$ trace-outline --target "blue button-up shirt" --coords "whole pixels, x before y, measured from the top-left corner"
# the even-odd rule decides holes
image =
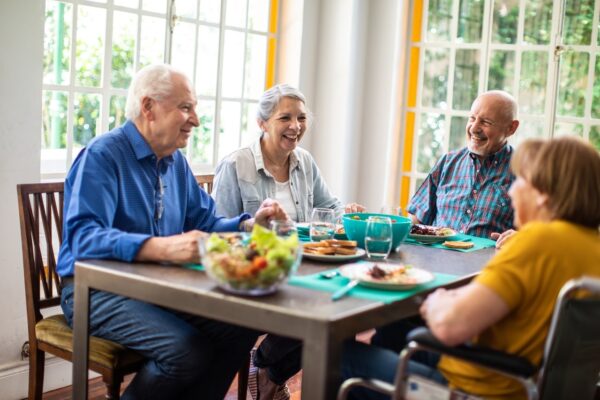
[[[476,236],[489,238],[492,232],[502,232],[513,227],[513,211],[508,191],[514,179],[509,167],[513,149],[508,143],[499,151],[481,160],[466,148],[448,153],[441,158],[431,171],[410,202],[407,211],[415,216],[424,224],[449,227],[460,232]]]
[[[159,161],[132,121],[127,121],[124,125],[94,139],[79,154],[65,180],[63,238],[58,258],[57,271],[60,276],[69,276],[74,274],[74,261],[80,259],[115,259],[129,262],[133,261],[143,243],[152,236],[170,236],[196,229],[204,231],[237,231],[241,221],[250,217],[247,213],[231,219],[215,216],[215,204],[211,197],[198,186],[187,162],[179,151]]]

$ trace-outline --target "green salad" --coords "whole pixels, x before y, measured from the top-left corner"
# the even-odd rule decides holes
[[[210,272],[219,282],[224,283],[236,290],[243,290],[269,288],[284,279],[291,271],[296,261],[299,243],[297,234],[287,237],[279,237],[272,231],[255,224],[252,232],[249,238],[240,236],[233,240],[231,236],[227,237],[214,233],[209,237],[206,243],[206,253],[203,258],[203,262]]]

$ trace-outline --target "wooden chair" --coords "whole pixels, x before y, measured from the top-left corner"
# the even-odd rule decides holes
[[[207,174],[203,175],[195,175],[196,180],[199,186],[203,188],[208,194],[211,194],[213,187],[214,175],[212,174]]]
[[[45,360],[46,352],[66,360],[72,361],[72,331],[62,313],[46,317],[42,316],[42,310],[55,307],[60,305],[61,286],[56,271],[56,263],[59,247],[62,240],[63,202],[64,183],[22,184],[17,186],[22,245],[29,343],[29,381],[28,398],[37,400],[42,398]],[[125,375],[137,371],[144,361],[140,355],[116,343],[91,336],[90,342],[89,368],[101,375],[106,388],[106,399],[116,399],[120,398],[120,386]]]

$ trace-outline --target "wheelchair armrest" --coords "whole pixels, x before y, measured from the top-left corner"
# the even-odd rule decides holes
[[[485,367],[499,371],[509,375],[513,375],[524,378],[528,378],[535,374],[538,368],[523,357],[511,355],[500,351],[473,345],[465,344],[453,347],[445,345],[438,340],[427,327],[420,327],[411,331],[407,336],[408,342],[412,341],[433,351],[475,363]]]

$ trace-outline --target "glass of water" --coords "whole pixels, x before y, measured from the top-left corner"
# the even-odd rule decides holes
[[[382,260],[387,258],[390,252],[392,243],[392,223],[390,217],[372,216],[367,219],[367,224],[365,238],[365,247],[367,254],[370,259],[377,259]]]
[[[297,234],[297,230],[295,222],[291,220],[270,220],[270,226],[271,230],[275,232],[279,236],[284,237],[288,237]]]
[[[315,208],[312,213],[310,225],[310,237],[311,241],[319,241],[333,238],[335,229],[335,213],[333,209]]]

